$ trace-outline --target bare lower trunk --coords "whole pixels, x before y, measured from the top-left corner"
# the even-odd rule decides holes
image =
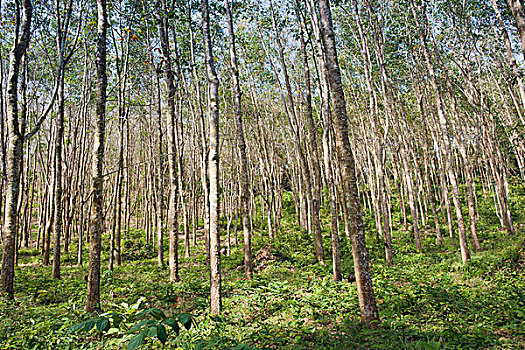
[[[176,135],[175,106],[175,96],[176,90],[174,82],[174,73],[172,70],[169,41],[169,30],[167,10],[167,5],[165,1],[161,3],[157,1],[156,6],[159,35],[162,50],[165,76],[167,87],[167,121],[168,151],[169,185],[170,191],[168,215],[169,245],[169,272],[170,281],[179,281],[178,252],[178,193]]]
[[[7,154],[6,170],[7,176],[4,223],[2,231],[2,261],[0,281],[0,287],[10,298],[14,298],[15,252],[15,239],[17,231],[18,207],[20,175],[23,152],[23,136],[19,126],[18,113],[18,83],[20,62],[26,51],[30,41],[32,10],[31,0],[24,0],[22,3],[22,19],[20,29],[20,41],[14,43],[9,56],[9,71],[7,85],[7,96],[8,102],[7,117],[7,121],[9,133],[9,148]],[[20,25],[20,18],[18,12],[15,21]]]
[[[157,202],[156,231],[157,259],[157,264],[160,268],[164,266],[164,251],[163,244],[164,240],[163,227],[164,192],[164,180],[163,171],[164,157],[163,155],[164,151],[162,143],[163,141],[162,118],[161,104],[160,89],[160,85],[158,73],[155,72],[156,90],[157,103],[156,103],[158,130],[158,152],[157,159],[158,163],[157,168]]]
[[[96,127],[93,151],[92,178],[92,209],[91,228],[89,236],[89,261],[87,291],[87,298],[85,308],[87,312],[93,312],[100,309],[100,271],[101,237],[104,230],[104,221],[103,174],[104,158],[106,102],[106,89],[107,85],[106,62],[107,13],[105,0],[97,0],[98,29],[97,44],[97,94],[96,117]]]
[[[6,208],[4,220],[3,235],[2,267],[0,279],[2,289],[8,296],[12,298],[14,293],[14,278],[15,256],[15,238],[17,230],[16,222],[18,213],[19,179],[20,168],[23,149],[22,148],[22,138],[13,133],[10,133],[9,149],[7,155],[7,179]]]
[[[475,251],[480,251],[482,250],[477,233],[476,222],[476,216],[475,203],[474,198],[475,184],[472,177],[472,170],[468,164],[466,171],[466,183],[468,204],[469,214],[469,226]]]
[[[52,274],[54,279],[60,279],[60,239],[62,235],[63,228],[62,219],[63,208],[62,201],[63,186],[62,181],[62,152],[64,133],[64,86],[63,77],[61,77],[59,82],[60,86],[59,91],[58,113],[56,123],[56,137],[54,167],[54,190],[53,194],[54,208],[53,251],[53,259]]]
[[[334,166],[332,161],[331,142],[331,126],[332,122],[330,112],[330,97],[329,84],[327,74],[327,69],[320,30],[319,20],[311,3],[307,2],[312,16],[314,34],[317,44],[317,57],[321,67],[320,80],[322,103],[323,131],[322,146],[323,144],[323,157],[325,182],[328,188],[328,197],[330,212],[330,222],[332,249],[333,280],[338,281],[342,279],[340,244],[337,207],[336,188],[334,181]]]
[[[220,314],[222,306],[221,294],[220,247],[219,204],[219,99],[219,95],[218,91],[219,83],[215,69],[213,57],[209,18],[209,8],[207,0],[201,0],[202,19],[203,17],[202,26],[204,41],[206,71],[208,80],[209,96],[209,110],[208,114],[209,130],[209,176],[210,180],[209,197],[210,220],[209,224],[210,244],[210,312],[213,314]]]
[[[233,26],[233,18],[229,4],[229,0],[225,0],[225,5],[228,18],[228,25],[230,40],[230,55],[232,72],[232,76],[235,98],[234,102],[235,106],[234,110],[236,119],[237,139],[241,162],[240,175],[240,202],[242,217],[244,244],[244,267],[246,279],[251,279],[253,275],[252,263],[251,240],[252,233],[250,228],[249,217],[249,192],[248,165],[242,118],[241,99],[242,93],[240,87],[239,74],[235,44],[235,36]],[[235,230],[235,236],[237,236],[236,228]],[[234,227],[237,228],[237,222]]]
[[[334,125],[337,151],[341,169],[341,177],[343,188],[342,194],[344,198],[343,203],[348,210],[355,273],[362,320],[367,323],[376,322],[379,318],[373,287],[365,238],[365,233],[355,171],[355,164],[348,137],[348,128],[346,106],[337,56],[330,6],[328,0],[319,0],[318,2],[321,18],[323,42],[326,51],[328,75],[332,96],[332,101],[334,113]]]

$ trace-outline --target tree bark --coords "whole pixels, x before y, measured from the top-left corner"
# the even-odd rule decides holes
[[[210,213],[209,217],[210,251],[210,312],[213,314],[220,314],[222,306],[221,296],[220,245],[219,208],[219,99],[219,93],[218,91],[219,83],[215,69],[210,30],[209,11],[208,0],[201,0],[202,22],[202,27],[204,42],[206,72],[208,81],[209,99],[208,103],[209,105],[208,117],[209,127],[209,176],[210,180],[209,197],[209,207]]]
[[[60,279],[60,240],[63,233],[63,181],[62,177],[63,161],[64,127],[65,104],[64,87],[64,76],[63,69],[71,57],[73,51],[65,58],[66,41],[68,38],[69,26],[72,10],[72,1],[70,1],[65,12],[64,22],[62,22],[61,14],[60,1],[55,1],[55,14],[57,30],[57,50],[59,54],[59,75],[57,79],[58,89],[57,98],[58,96],[58,109],[56,119],[55,152],[53,174],[54,191],[53,194],[54,208],[53,247],[53,259],[52,274],[54,279]],[[74,45],[78,42],[75,40]]]
[[[244,270],[246,279],[251,279],[253,275],[251,244],[251,239],[252,233],[250,228],[249,215],[249,190],[248,167],[248,162],[246,152],[246,144],[244,134],[242,115],[242,107],[241,100],[242,94],[239,79],[239,70],[237,60],[237,56],[235,44],[235,35],[233,25],[233,17],[230,6],[229,0],[224,0],[228,22],[228,26],[230,41],[230,50],[231,70],[234,99],[234,115],[235,113],[237,143],[239,151],[241,164],[239,173],[240,177],[240,202],[242,217],[244,244]]]
[[[317,260],[322,263],[324,262],[324,256],[322,240],[320,217],[321,195],[321,171],[319,163],[319,159],[317,141],[317,132],[313,117],[311,84],[310,79],[310,71],[306,43],[304,36],[306,31],[301,15],[301,11],[298,0],[294,0],[294,5],[297,24],[299,28],[299,39],[301,47],[301,54],[303,69],[304,88],[305,100],[304,102],[306,110],[305,116],[308,127],[308,138],[311,149],[310,162],[313,169],[312,180],[312,210],[311,214],[312,225],[316,255]]]
[[[8,101],[7,116],[7,121],[9,133],[9,145],[7,153],[6,172],[7,184],[5,204],[4,222],[2,238],[3,249],[2,252],[2,263],[0,281],[0,286],[9,298],[14,298],[15,239],[17,231],[18,203],[21,165],[23,153],[23,143],[24,137],[20,129],[18,117],[18,83],[20,64],[22,58],[25,54],[30,42],[32,12],[33,8],[30,0],[22,0],[22,17],[21,22],[19,16],[16,17],[16,25],[20,30],[11,49],[9,57],[9,69],[7,85],[7,97]]]
[[[369,264],[368,250],[366,246],[364,226],[359,199],[355,169],[355,164],[348,136],[348,127],[346,105],[337,54],[329,0],[317,0],[321,18],[323,43],[326,52],[328,75],[331,90],[332,102],[334,113],[334,125],[339,163],[340,163],[344,198],[343,203],[348,210],[355,273],[362,321],[369,323],[379,320],[379,316],[372,284],[372,279]]]
[[[175,109],[175,97],[176,89],[174,80],[175,79],[170,56],[168,15],[167,10],[167,5],[165,1],[157,1],[155,8],[156,12],[161,49],[163,57],[164,71],[167,87],[167,126],[168,150],[169,184],[170,192],[168,215],[169,245],[169,277],[171,282],[179,281],[178,250],[178,199],[177,158],[176,132]]]
[[[327,73],[326,59],[323,48],[319,20],[315,11],[311,0],[307,4],[311,13],[312,25],[317,48],[317,55],[319,63],[321,67],[320,71],[318,72],[320,81],[322,102],[321,112],[323,120],[323,136],[322,140],[325,183],[328,188],[328,197],[330,213],[331,243],[332,241],[332,258],[333,280],[338,281],[342,279],[340,244],[337,207],[336,188],[334,178],[334,170],[332,150],[332,124],[330,108],[330,94]]]
[[[89,260],[87,288],[86,312],[92,312],[100,310],[100,273],[101,237],[104,230],[104,216],[103,179],[104,155],[105,137],[106,99],[107,77],[106,67],[107,35],[107,17],[106,0],[97,0],[97,23],[98,27],[97,38],[97,55],[96,59],[97,67],[97,88],[96,111],[96,127],[93,151],[92,176],[92,209],[91,228],[89,238]]]

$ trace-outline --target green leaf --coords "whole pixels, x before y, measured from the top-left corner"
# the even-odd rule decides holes
[[[142,317],[147,314],[149,310],[143,310],[139,312],[136,315],[136,317],[140,318],[141,317]]]
[[[188,331],[191,327],[192,317],[190,314],[184,313],[182,313],[178,315],[178,318],[181,323]]]
[[[139,312],[137,315],[137,317],[141,317],[147,314],[149,314],[153,316],[155,318],[159,320],[165,319],[166,317],[166,316],[163,311],[157,308],[152,308]]]
[[[74,325],[69,328],[68,333],[72,333],[76,332],[81,329],[85,327],[85,326],[88,321],[85,321]]]
[[[154,326],[150,326],[147,331],[146,335],[149,337],[156,337],[157,335],[157,329],[156,325],[152,325]]]
[[[419,344],[420,345],[426,350],[439,350],[441,346],[441,344],[437,342],[426,342],[420,341]]]
[[[97,321],[98,321],[98,318],[94,318],[94,319],[89,320],[85,322],[84,329],[87,333],[88,332],[95,326]]]
[[[231,350],[248,350],[251,348],[247,345],[243,344],[239,344],[234,348]]]
[[[112,316],[113,326],[114,327],[118,328],[120,324],[121,324],[124,319],[123,315],[119,314]]]
[[[161,343],[164,345],[166,343],[167,339],[167,335],[165,327],[161,324],[159,324],[155,327],[157,328],[156,334],[157,332],[157,337]]]
[[[109,335],[115,334],[119,334],[120,333],[120,329],[118,328],[112,327],[114,328],[110,328],[107,332],[106,334]]]
[[[213,315],[209,315],[210,319],[216,322],[222,322],[222,318],[218,316]]]
[[[103,332],[108,330],[110,325],[108,318],[102,317],[96,322],[96,327],[99,332]]]
[[[143,331],[132,338],[128,344],[127,349],[128,350],[133,350],[137,348],[143,343],[146,336],[146,332],[144,331]]]
[[[169,318],[164,320],[163,319],[162,323],[168,326],[175,332],[178,337],[180,330],[180,329],[178,324],[176,320]]]
[[[166,317],[166,316],[163,311],[157,308],[151,308],[153,309],[149,309],[148,312],[149,313],[154,317],[159,320],[165,319]]]
[[[154,323],[154,321],[150,320],[143,320],[141,321],[140,321],[134,325],[129,329],[128,333],[133,333],[141,329],[146,325]]]

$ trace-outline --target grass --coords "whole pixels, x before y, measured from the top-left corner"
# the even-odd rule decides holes
[[[331,279],[331,265],[321,266],[315,263],[313,244],[304,231],[297,228],[291,218],[285,218],[278,237],[271,245],[272,251],[277,258],[255,264],[261,267],[250,282],[243,279],[242,247],[234,247],[230,257],[223,257],[223,313],[219,319],[208,315],[209,291],[208,275],[202,246],[193,247],[192,257],[181,261],[181,283],[169,283],[167,268],[157,268],[152,246],[138,243],[140,231],[135,233],[126,256],[140,256],[138,260],[128,260],[112,272],[102,271],[102,306],[105,311],[122,311],[144,296],[140,309],[157,307],[170,316],[186,312],[194,316],[194,326],[189,330],[181,330],[179,337],[169,334],[166,348],[174,349],[525,349],[525,293],[523,236],[524,232],[523,206],[525,195],[521,190],[512,200],[517,232],[515,236],[509,237],[495,226],[495,216],[489,204],[480,200],[479,234],[484,252],[472,253],[472,259],[465,265],[461,264],[457,238],[445,238],[442,246],[437,246],[430,228],[422,236],[423,253],[416,252],[410,233],[395,230],[393,235],[395,267],[386,267],[383,255],[383,249],[374,232],[369,232],[368,240],[374,285],[381,321],[376,327],[368,327],[360,322],[355,283],[335,282]],[[68,333],[70,327],[88,318],[83,311],[86,288],[86,266],[74,266],[76,251],[65,257],[61,281],[51,280],[51,269],[40,265],[38,251],[22,251],[20,255],[21,268],[16,271],[16,301],[0,298],[0,349],[124,349],[133,335],[117,332],[107,335],[96,331]],[[353,271],[349,242],[342,239],[343,267],[346,276]],[[254,253],[270,243],[263,231],[257,231],[254,240]],[[150,349],[162,348],[160,341],[151,339],[142,347]],[[326,258],[330,257],[329,232],[324,232]],[[369,227],[372,218],[365,215]]]

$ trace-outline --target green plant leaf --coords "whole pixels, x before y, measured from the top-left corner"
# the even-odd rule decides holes
[[[96,323],[96,327],[99,332],[104,332],[108,330],[110,326],[109,320],[107,318],[103,317],[101,317]]]
[[[425,350],[440,350],[441,346],[441,344],[436,342],[426,342],[420,341],[419,344]]]
[[[118,328],[124,319],[123,315],[118,314],[112,317],[113,323],[113,327],[114,327]]]
[[[178,324],[176,320],[169,318],[164,320],[163,319],[162,323],[168,326],[175,332],[178,337],[180,330],[180,329]]]
[[[157,308],[154,308],[147,310],[147,312],[157,319],[160,320],[165,319],[166,317],[165,313],[161,310]]]
[[[69,328],[68,333],[72,333],[76,332],[81,329],[85,327],[85,326],[88,321],[85,321],[74,325]]]
[[[143,331],[132,338],[128,344],[127,349],[128,350],[133,350],[137,348],[143,343],[146,336],[146,331]]]
[[[149,337],[156,337],[157,335],[157,326],[155,325],[151,326],[147,329],[147,331],[146,335]]]
[[[191,327],[192,318],[190,314],[184,313],[182,313],[178,315],[178,318],[181,323],[188,331]]]
[[[87,332],[89,332],[96,324],[96,322],[100,319],[98,318],[93,318],[95,319],[91,319],[85,322],[84,326],[84,330]]]
[[[157,332],[157,337],[162,344],[165,344],[167,340],[167,335],[165,327],[161,324],[159,324],[155,327],[157,328],[156,334]]]
[[[233,350],[250,350],[250,347],[248,345],[242,344],[238,344],[237,346],[232,349]]]
[[[156,321],[148,320],[144,320],[140,321],[134,325],[129,329],[128,333],[133,333],[141,329],[146,325],[148,325],[153,323]]]

